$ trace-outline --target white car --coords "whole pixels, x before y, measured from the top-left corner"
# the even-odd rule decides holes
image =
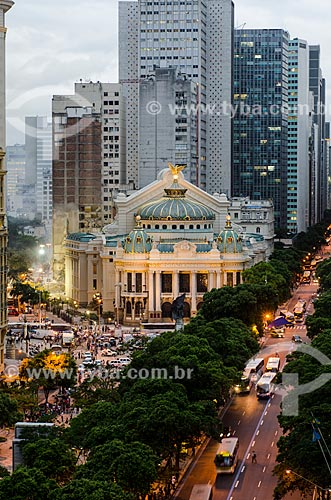
[[[116,352],[111,350],[112,349],[103,349],[101,352],[102,355],[105,356],[116,356],[117,353]]]

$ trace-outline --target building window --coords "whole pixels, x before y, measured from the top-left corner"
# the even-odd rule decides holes
[[[162,293],[172,293],[172,274],[164,273],[162,273]]]
[[[179,276],[179,292],[182,293],[189,293],[190,291],[190,275],[187,273],[180,273]]]
[[[142,291],[142,273],[136,273],[136,292],[137,292],[141,293]]]
[[[236,273],[236,285],[239,285],[241,282],[241,273],[242,272],[238,271]]]
[[[127,273],[127,288],[128,292],[132,292],[132,273]]]
[[[97,266],[94,262],[93,264],[93,273],[94,275],[97,274]]]
[[[259,227],[256,228],[256,233],[259,234],[261,233],[261,228]]]
[[[93,287],[92,285],[93,290],[96,290],[97,288],[97,279],[93,279]]]
[[[227,286],[233,287],[233,274],[232,272],[228,272],[227,275]]]
[[[197,292],[200,293],[204,293],[208,291],[208,274],[206,273],[197,273]]]

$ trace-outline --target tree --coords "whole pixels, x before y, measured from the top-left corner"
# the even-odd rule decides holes
[[[239,319],[245,323],[249,327],[256,325],[262,334],[263,328],[263,316],[265,312],[276,310],[278,303],[278,296],[274,289],[268,284],[262,284],[248,283],[233,287],[223,287],[220,289],[214,289],[204,295],[204,301],[199,314],[203,316],[207,322],[209,322],[223,318],[234,318]]]
[[[322,294],[321,294],[317,301],[316,301],[314,305],[315,311],[314,317],[322,317],[326,318],[330,317],[331,305],[331,290]]]
[[[40,470],[47,478],[56,480],[56,482],[62,484],[66,482],[71,478],[75,468],[76,458],[71,449],[59,438],[53,438],[43,437],[31,442],[29,439],[23,446],[23,456],[25,464],[30,467]]]
[[[19,376],[22,382],[28,382],[37,389],[39,387],[43,387],[46,403],[48,400],[50,390],[59,386],[63,388],[71,387],[75,385],[77,367],[74,359],[70,354],[66,353],[57,354],[49,350],[44,350],[38,354],[33,358],[25,358],[22,362],[19,369]]]
[[[243,279],[245,283],[252,284],[258,284],[260,285],[267,284],[272,287],[272,288],[277,295],[280,303],[287,299],[289,296],[289,286],[292,276],[285,263],[277,261],[274,267],[271,262],[261,262],[248,269],[243,272]]]
[[[120,486],[109,481],[109,477],[104,481],[91,480],[84,478],[75,479],[63,487],[61,488],[57,488],[51,496],[49,500],[133,500],[133,495],[125,492],[123,490]]]
[[[311,339],[315,338],[315,337],[321,333],[322,333],[327,329],[331,330],[331,318],[320,317],[313,315],[308,315],[306,318],[307,336]]]
[[[316,274],[319,278],[320,286],[322,290],[327,291],[331,289],[331,259],[327,259],[318,264],[318,265],[316,269]]]
[[[49,500],[57,487],[55,480],[49,480],[42,472],[34,468],[19,467],[10,477],[4,477],[0,482],[0,500]]]
[[[10,426],[14,425],[17,421],[22,420],[23,416],[19,411],[17,401],[11,398],[6,394],[0,392],[0,427],[6,426]]]
[[[158,457],[154,454],[149,446],[139,442],[134,442],[127,444],[117,439],[95,448],[91,453],[85,465],[79,468],[77,475],[78,478],[82,477],[99,481],[111,481],[116,483],[125,491],[133,493],[137,497],[144,497],[149,491],[152,484],[157,479],[157,469]]]

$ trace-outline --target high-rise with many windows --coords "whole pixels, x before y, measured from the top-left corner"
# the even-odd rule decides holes
[[[197,124],[196,128],[195,169],[190,169],[190,181],[210,192],[221,191],[229,193],[231,184],[231,112],[224,112],[224,105],[229,110],[232,98],[233,5],[231,0],[150,0],[119,2],[119,77],[127,97],[128,120],[127,126],[128,178],[138,182],[140,169],[144,168],[143,159],[139,157],[139,137],[141,133],[139,125],[139,117],[141,102],[139,98],[139,84],[158,68],[176,68],[197,86],[196,100],[194,108],[187,109],[187,113],[195,112]],[[183,154],[182,160],[184,164],[186,157],[182,144],[178,144],[167,161],[180,162],[179,153]],[[190,149],[190,137],[186,146]],[[161,120],[163,111],[159,111]]]
[[[310,167],[309,156],[309,151],[311,139],[312,123],[312,107],[311,96],[309,90],[309,46],[305,40],[301,40],[297,38],[289,41],[289,58],[288,63],[289,67],[288,78],[288,165],[287,186],[288,190],[287,197],[287,230],[292,233],[306,231],[309,221],[309,208],[310,200],[309,193],[310,189],[309,176]]]
[[[234,46],[234,107],[236,111],[233,128],[234,139],[233,162],[233,187],[232,191],[234,196],[249,196],[251,200],[272,199],[274,204],[275,214],[275,225],[279,228],[285,228],[287,223],[287,174],[288,152],[288,118],[287,114],[288,100],[288,52],[289,36],[286,31],[279,29],[239,29],[235,31]]]

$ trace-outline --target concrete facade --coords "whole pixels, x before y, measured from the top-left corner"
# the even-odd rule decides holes
[[[128,116],[130,120],[127,129],[128,161],[128,171],[133,179],[139,179],[138,169],[143,167],[138,159],[138,144],[137,140],[142,132],[139,125],[139,116],[141,104],[139,100],[139,83],[150,75],[157,68],[175,67],[198,87],[194,113],[197,119],[196,164],[195,184],[208,192],[221,191],[230,193],[231,163],[231,113],[223,114],[221,103],[226,102],[231,105],[232,83],[233,3],[229,0],[214,1],[188,0],[181,2],[172,1],[168,3],[141,0],[119,3],[119,77],[127,93]]]
[[[6,173],[5,160],[6,134],[6,117],[5,113],[6,105],[6,77],[5,73],[6,61],[6,37],[7,29],[5,26],[5,15],[14,4],[13,0],[0,0],[0,374],[4,369],[4,345],[7,328],[7,246],[8,230],[6,214],[6,201],[5,178]]]

